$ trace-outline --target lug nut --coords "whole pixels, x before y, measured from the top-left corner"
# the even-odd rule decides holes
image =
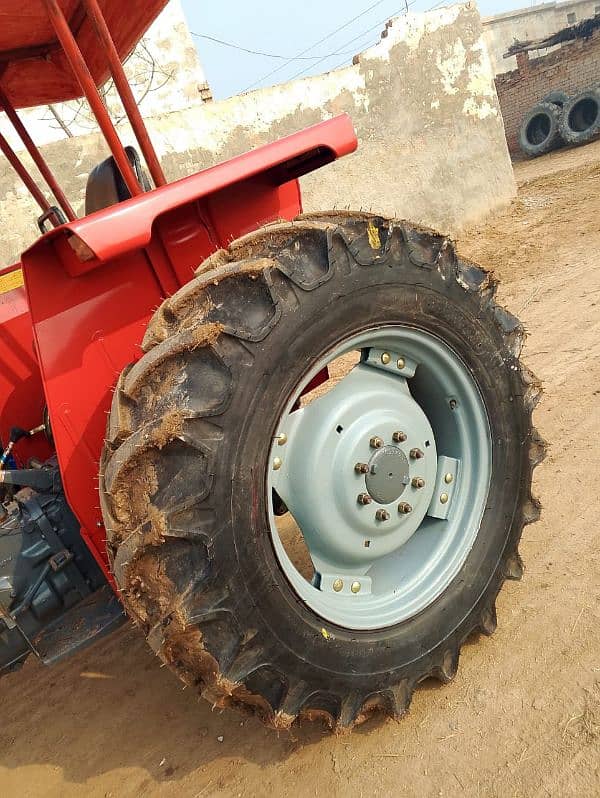
[[[369,472],[369,468],[368,464],[359,462],[357,463],[356,463],[354,468],[357,473],[367,474]]]
[[[340,592],[343,588],[344,584],[342,580],[338,578],[334,580],[332,586],[334,591],[336,592]]]
[[[282,433],[277,436],[277,442],[279,446],[282,446],[286,444],[288,439],[286,434]]]
[[[448,502],[449,498],[448,494],[446,493],[442,493],[440,497],[440,503],[445,504]]]
[[[403,514],[407,514],[411,513],[413,508],[412,507],[409,503],[405,502],[401,502],[398,506],[398,509],[399,513]]]
[[[421,477],[414,477],[411,482],[413,488],[421,489],[425,487],[425,480]]]
[[[354,581],[351,585],[351,592],[355,594],[359,593],[360,592],[361,586],[360,582],[358,581]]]
[[[450,473],[446,473],[444,479],[445,483],[447,484],[451,484],[453,481],[453,475]]]
[[[360,493],[357,498],[358,503],[362,505],[367,505],[371,503],[372,503],[372,497],[367,493]]]
[[[415,448],[411,449],[409,454],[411,459],[421,459],[425,456],[424,455],[423,451],[418,448]]]
[[[391,357],[389,353],[385,352],[381,355],[381,360],[382,364],[387,365],[390,363]]]
[[[387,521],[390,519],[390,515],[388,511],[384,509],[379,509],[376,513],[375,517],[377,521]]]
[[[407,434],[401,431],[397,431],[393,433],[392,437],[394,442],[399,443],[405,442],[407,439]]]
[[[273,470],[278,470],[282,467],[282,462],[281,458],[277,457],[276,456],[273,460],[273,465],[272,463]]]
[[[379,437],[375,436],[370,439],[370,444],[371,448],[377,449],[382,447],[384,444],[383,440]]]
[[[404,358],[398,358],[397,363],[397,368],[400,370],[404,369],[406,364]]]

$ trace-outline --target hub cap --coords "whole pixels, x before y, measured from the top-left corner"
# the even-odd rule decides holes
[[[267,490],[271,500],[275,490],[299,526],[316,572],[311,584],[301,576],[283,547],[270,500],[271,533],[278,559],[293,588],[313,610],[328,620],[348,628],[365,629],[388,626],[411,617],[438,597],[460,570],[475,540],[489,487],[491,460],[489,427],[482,398],[466,366],[450,348],[428,333],[408,328],[397,327],[374,330],[349,339],[316,365],[292,396],[276,430],[270,454]],[[361,360],[331,389],[302,408],[297,401],[312,378],[327,364],[352,350],[360,350]]]

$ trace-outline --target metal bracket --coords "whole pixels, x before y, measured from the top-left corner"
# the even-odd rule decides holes
[[[428,516],[443,520],[447,519],[456,487],[460,461],[456,459],[442,455],[438,457],[438,465],[435,486],[432,498],[427,513]]]

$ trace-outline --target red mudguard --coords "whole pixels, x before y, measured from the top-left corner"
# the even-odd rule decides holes
[[[123,367],[140,356],[140,345],[150,316],[163,299],[192,278],[195,269],[213,252],[238,237],[273,219],[291,219],[302,211],[298,177],[355,150],[358,143],[349,117],[340,116],[204,171],[49,232],[24,254],[22,260],[34,341],[67,498],[82,527],[82,534],[108,576],[104,533],[97,489],[99,461],[114,386]],[[37,425],[42,402],[38,372],[23,354],[27,365],[22,373],[14,369],[12,400],[0,407],[1,433],[13,425],[26,426],[19,408],[19,397],[30,389],[34,398],[27,403]],[[25,321],[26,310],[20,294],[14,307],[21,321],[17,332],[0,344],[0,361],[10,370],[9,348],[31,352],[31,329]]]

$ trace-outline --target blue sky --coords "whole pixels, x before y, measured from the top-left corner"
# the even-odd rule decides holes
[[[359,52],[377,41],[385,20],[403,11],[405,0],[290,0],[233,0],[221,3],[202,0],[181,0],[190,27],[193,32],[210,36],[253,50],[282,57],[275,58],[243,52],[203,38],[194,38],[215,98],[221,99],[251,88],[283,82],[300,74],[317,74],[350,62],[353,54]],[[523,0],[481,0],[478,5],[482,16],[534,4]],[[411,11],[422,11],[432,7],[436,0],[408,0]],[[301,56],[296,60],[285,62],[295,56]],[[342,30],[330,35],[342,25]]]

